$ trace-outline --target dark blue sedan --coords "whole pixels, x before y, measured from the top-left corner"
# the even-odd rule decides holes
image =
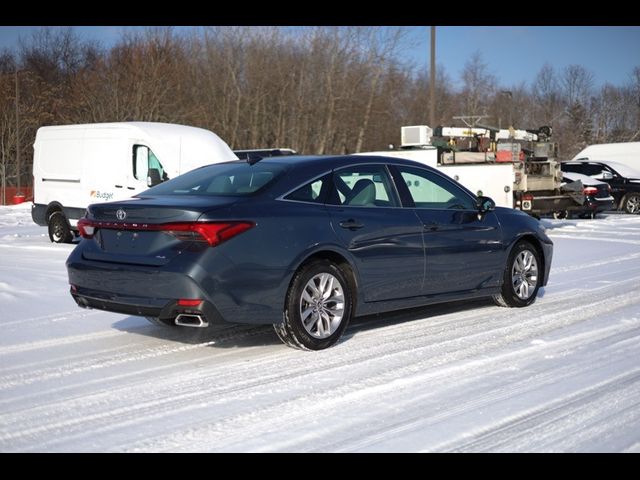
[[[279,337],[291,347],[314,350],[325,349],[338,341],[351,317],[461,299],[491,296],[501,306],[523,307],[531,304],[549,276],[553,246],[539,221],[515,209],[496,208],[491,198],[477,197],[456,182],[436,170],[412,161],[375,156],[297,156],[213,164],[190,172],[156,186],[129,200],[91,205],[78,226],[83,239],[67,259],[71,295],[80,306],[146,317],[154,323],[203,328],[216,321],[273,325]]]

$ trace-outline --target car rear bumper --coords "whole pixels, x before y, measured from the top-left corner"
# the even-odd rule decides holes
[[[180,315],[201,315],[210,323],[220,323],[225,321],[211,302],[204,300],[199,305],[186,307],[178,305],[177,299],[167,299],[127,296],[88,289],[72,285],[70,293],[80,307],[98,309],[117,313],[157,318],[171,324]]]
[[[592,211],[596,212],[600,212],[608,210],[615,210],[615,201],[613,197],[599,198],[592,198],[590,197],[586,199],[585,204]]]
[[[81,244],[69,256],[66,263],[72,298],[82,307],[99,309],[123,314],[145,316],[170,320],[182,313],[186,314],[203,315],[208,323],[224,322],[235,323],[262,324],[278,323],[282,321],[282,309],[273,306],[283,304],[284,293],[290,277],[281,271],[244,271],[220,254],[213,258],[217,274],[210,268],[203,268],[199,262],[168,265],[159,267],[90,260],[83,258]],[[199,299],[203,302],[197,307],[179,307],[176,302],[180,299]],[[273,287],[268,290],[264,285]]]
[[[578,215],[585,214],[593,214],[598,213],[609,210],[615,210],[615,201],[613,197],[598,198],[592,197],[586,197],[583,205],[570,207],[567,211]]]

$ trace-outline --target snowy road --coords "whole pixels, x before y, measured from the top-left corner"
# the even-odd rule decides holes
[[[45,229],[31,224],[28,205],[0,209],[0,452],[25,451],[640,451],[640,217],[611,214],[596,220],[545,221],[556,247],[550,282],[537,302],[530,309],[502,309],[484,301],[450,304],[361,319],[353,323],[338,346],[315,354],[296,351],[282,345],[269,327],[230,326],[211,331],[157,328],[140,318],[77,308],[69,295],[64,262],[73,246],[50,244]]]

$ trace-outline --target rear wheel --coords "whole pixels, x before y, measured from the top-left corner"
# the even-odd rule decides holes
[[[554,211],[553,214],[553,218],[556,219],[564,219],[568,218],[569,215],[567,210],[563,210],[561,211]]]
[[[625,197],[623,208],[626,213],[632,214],[636,214],[640,213],[640,194],[633,193],[629,194]]]
[[[542,265],[539,253],[533,245],[526,241],[522,241],[514,246],[509,256],[504,273],[503,284],[501,293],[493,297],[496,303],[501,306],[508,307],[524,307],[530,305],[535,301],[540,285],[540,269]]]
[[[71,243],[74,237],[68,222],[63,212],[59,211],[55,211],[48,219],[48,232],[51,242],[58,243]]]
[[[283,323],[274,325],[277,335],[284,343],[294,348],[309,350],[319,350],[327,348],[335,344],[341,336],[349,322],[352,310],[352,295],[347,277],[340,267],[327,260],[319,260],[302,267],[294,276],[287,294]]]

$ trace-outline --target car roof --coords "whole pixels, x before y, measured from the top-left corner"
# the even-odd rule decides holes
[[[260,163],[271,163],[291,165],[292,164],[305,166],[322,164],[328,167],[335,168],[341,165],[346,166],[360,164],[385,164],[389,163],[399,165],[416,166],[428,168],[434,170],[425,164],[411,160],[395,157],[391,157],[376,155],[356,155],[344,154],[342,155],[290,155],[269,157],[265,157],[259,160]],[[244,162],[244,159],[239,162]]]

